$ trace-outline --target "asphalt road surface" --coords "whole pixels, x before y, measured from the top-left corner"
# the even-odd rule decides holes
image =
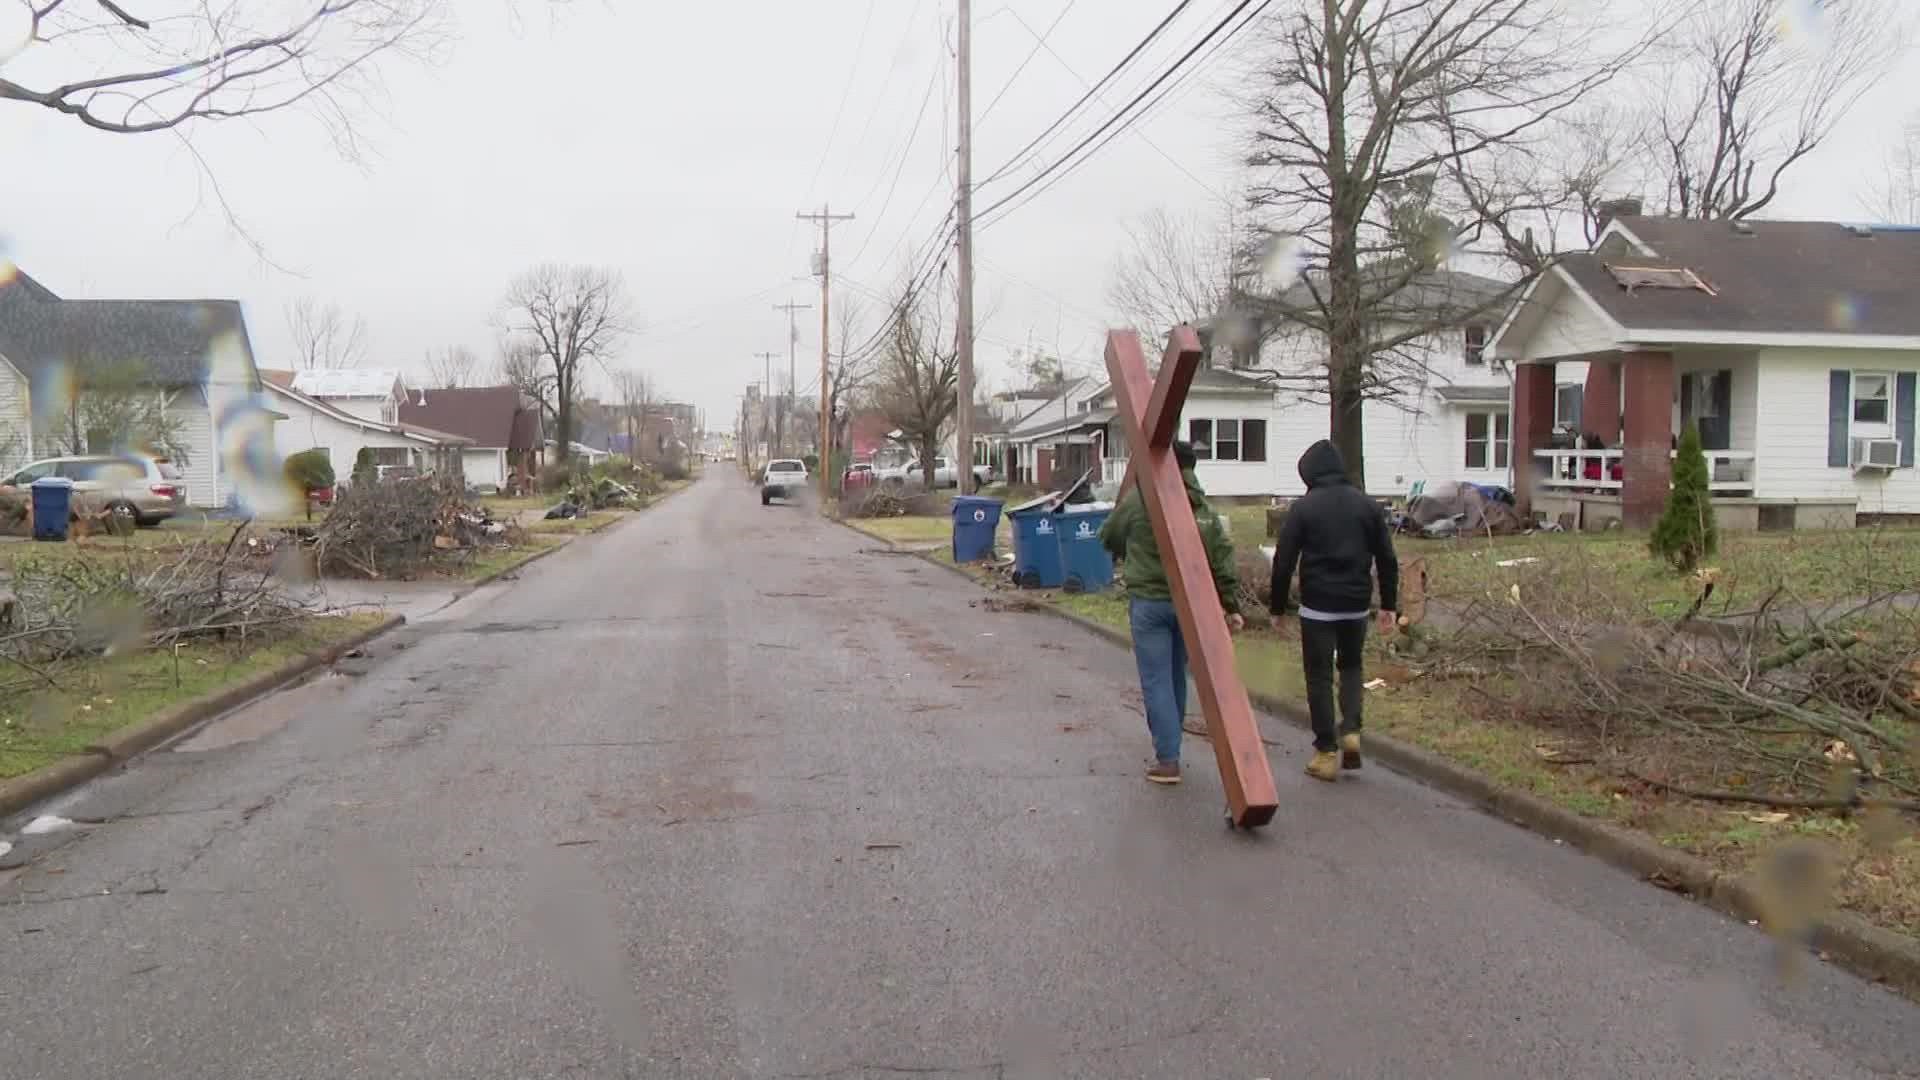
[[[1209,749],[1188,743],[1189,783],[1167,791],[1141,781],[1147,743],[1128,653],[1054,619],[976,609],[973,585],[791,507],[760,507],[755,489],[718,467],[692,490],[389,637],[352,671],[255,704],[53,808],[81,824],[36,840],[25,867],[0,875],[0,1076],[53,1078],[774,1077],[853,1078],[1810,1077],[1920,1076],[1920,1008],[1818,962],[1787,986],[1764,935],[1376,767],[1334,788],[1299,776],[1305,747],[1274,755],[1282,808],[1274,825],[1251,837],[1226,831]]]

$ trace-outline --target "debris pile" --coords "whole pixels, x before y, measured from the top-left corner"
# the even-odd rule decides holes
[[[161,552],[61,553],[26,553],[15,561],[0,637],[0,661],[28,675],[28,686],[54,686],[55,680],[41,665],[77,656],[109,654],[203,638],[268,639],[312,613],[309,607],[282,589],[270,570],[249,558],[240,542],[245,526],[238,526],[226,540],[193,544]],[[0,693],[14,689],[16,684],[0,680]]]
[[[310,531],[316,568],[324,575],[369,578],[411,578],[426,569],[437,557],[462,556],[478,549],[512,546],[521,538],[516,527],[493,519],[484,508],[470,501],[458,484],[423,478],[370,481],[352,485],[340,496],[326,519]]]

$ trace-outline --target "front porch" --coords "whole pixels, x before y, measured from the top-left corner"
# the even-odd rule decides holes
[[[1513,429],[1521,450],[1515,481],[1523,509],[1573,528],[1649,527],[1664,508],[1678,433],[1691,426],[1698,430],[1708,463],[1710,491],[1723,526],[1733,530],[1851,526],[1856,500],[1844,493],[1813,499],[1768,490],[1766,453],[1759,444],[1758,408],[1761,367],[1755,350],[1686,350],[1605,352],[1519,363],[1515,368]]]

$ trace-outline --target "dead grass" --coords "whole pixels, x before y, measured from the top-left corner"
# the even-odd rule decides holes
[[[262,641],[222,643],[198,642],[180,647],[177,664],[172,652],[147,651],[116,658],[92,658],[64,662],[49,670],[62,688],[0,698],[0,778],[15,777],[79,752],[104,737],[177,704],[219,690],[336,643],[380,623],[381,614],[359,613],[309,619],[293,632]]]

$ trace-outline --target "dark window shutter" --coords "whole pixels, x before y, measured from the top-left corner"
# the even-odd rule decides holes
[[[1680,375],[1680,419],[1683,430],[1686,425],[1698,423],[1693,400],[1695,380],[1692,373],[1688,372]],[[1675,432],[1675,437],[1679,436],[1682,432]]]
[[[1829,378],[1829,407],[1828,466],[1846,468],[1849,464],[1850,450],[1849,446],[1851,371],[1831,370]]]
[[[1916,462],[1915,447],[1916,423],[1916,384],[1920,379],[1913,371],[1896,375],[1895,400],[1895,435],[1901,442],[1900,457],[1900,467],[1914,467]]]
[[[1266,446],[1266,421],[1262,419],[1249,419],[1242,422],[1242,437],[1241,458],[1242,462],[1263,462],[1267,461]]]

